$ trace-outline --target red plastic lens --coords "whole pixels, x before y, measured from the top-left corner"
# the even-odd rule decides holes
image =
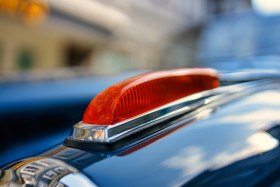
[[[111,125],[128,119],[144,113],[156,108],[159,107],[186,96],[203,91],[215,88],[219,86],[218,74],[215,70],[208,68],[194,68],[190,69],[184,68],[183,69],[165,70],[147,73],[119,82],[103,91],[94,98],[89,105],[83,117],[83,122],[88,124],[105,125]]]

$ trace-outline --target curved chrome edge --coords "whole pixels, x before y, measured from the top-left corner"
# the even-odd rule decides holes
[[[131,119],[112,125],[101,125],[87,124],[80,122],[74,126],[72,134],[67,138],[71,140],[76,140],[82,142],[105,143],[112,143],[123,138],[140,131],[153,125],[158,123],[180,115],[189,113],[203,106],[212,104],[219,105],[252,93],[262,90],[268,89],[274,86],[279,84],[279,80],[272,79],[270,80],[265,80],[248,82],[234,85],[221,87],[211,90],[206,91],[188,96],[153,110]]]
[[[221,81],[226,81],[228,85],[234,82],[236,83],[240,83],[244,82],[260,80],[278,78],[279,80],[280,76],[280,71],[276,69],[265,69],[259,70],[261,69],[253,70],[249,69],[251,70],[245,70],[236,72],[232,72],[220,73],[219,76]]]
[[[12,164],[0,170],[0,186],[9,186],[13,187],[30,186],[36,186],[45,187],[49,186],[64,187],[66,186],[71,187],[77,187],[82,185],[77,184],[83,184],[82,186],[93,187],[97,187],[90,179],[80,172],[75,168],[67,164],[60,160],[52,158],[46,157],[34,157],[26,159],[20,161],[15,164]]]

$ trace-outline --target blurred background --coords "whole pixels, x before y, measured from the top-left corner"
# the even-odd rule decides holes
[[[0,0],[0,144],[0,165],[16,159],[35,154],[63,141],[70,132],[71,127],[82,119],[83,113],[87,105],[96,94],[113,83],[142,72],[160,69],[184,67],[213,67],[221,71],[235,71],[243,69],[279,69],[280,39],[280,19],[278,15],[280,8],[280,2],[276,0],[150,0],[135,1],[129,0]]]

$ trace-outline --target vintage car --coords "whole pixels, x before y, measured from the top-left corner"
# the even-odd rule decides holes
[[[85,112],[83,119],[75,125],[69,136],[59,135],[65,141],[51,148],[45,147],[44,143],[39,144],[47,150],[2,166],[0,176],[0,186],[239,186],[279,186],[280,153],[279,149],[280,125],[280,82],[278,73],[264,72],[246,72],[224,73],[208,68],[177,69],[156,71],[138,75],[115,84],[98,94],[90,103]]]

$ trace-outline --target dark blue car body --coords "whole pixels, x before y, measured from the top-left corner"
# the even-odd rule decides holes
[[[263,85],[254,92],[246,94],[221,104],[217,102],[214,106],[210,106],[203,109],[196,109],[195,117],[183,123],[177,128],[169,130],[162,130],[134,140],[134,135],[130,139],[129,143],[125,143],[117,149],[108,151],[100,151],[88,150],[66,146],[62,144],[70,132],[69,128],[65,128],[61,131],[55,132],[22,147],[16,147],[6,153],[6,166],[1,169],[3,178],[5,169],[21,163],[21,160],[11,165],[7,164],[9,153],[16,159],[23,157],[48,158],[59,160],[76,169],[87,177],[97,186],[234,186],[238,185],[247,186],[275,186],[279,185],[280,151],[279,147],[280,127],[280,94],[278,86],[266,87],[269,83]],[[189,115],[184,115],[161,124],[166,125],[179,122],[190,117]],[[18,150],[23,151],[19,157]]]

